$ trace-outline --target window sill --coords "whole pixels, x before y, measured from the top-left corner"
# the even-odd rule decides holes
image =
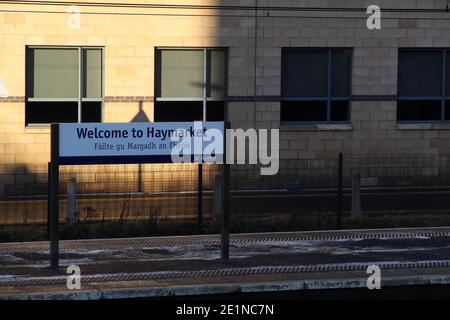
[[[450,123],[397,123],[397,127],[396,125],[397,130],[450,130]]]
[[[286,131],[351,131],[354,129],[353,128],[351,123],[332,124],[285,124],[281,123],[280,129]]]
[[[42,124],[40,125],[34,125],[26,126],[25,129],[25,133],[36,134],[49,134],[51,129],[50,130],[50,125]]]

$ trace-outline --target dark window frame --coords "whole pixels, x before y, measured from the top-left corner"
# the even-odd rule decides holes
[[[154,109],[155,111],[154,122],[165,122],[156,120],[156,110],[158,102],[202,102],[202,111],[203,117],[202,121],[207,121],[207,106],[208,102],[224,102],[224,121],[227,121],[228,115],[228,99],[229,51],[229,47],[181,47],[160,46],[155,47],[154,60]],[[160,92],[160,87],[161,72],[159,62],[159,53],[165,50],[174,50],[185,51],[194,50],[203,51],[203,80],[205,84],[203,90],[203,97],[196,98],[190,97],[159,97],[157,92]],[[221,50],[225,52],[225,77],[224,90],[225,94],[224,97],[219,98],[215,97],[208,97],[209,84],[208,79],[209,79],[208,72],[212,71],[208,67],[208,51]]]
[[[446,70],[448,61],[447,60],[447,55],[450,54],[450,48],[399,48],[398,51],[397,82],[397,123],[450,123],[450,120],[445,120],[446,113],[445,112],[446,106],[446,102],[450,103],[450,95],[447,97],[446,88],[447,81],[450,81],[450,74],[447,80]],[[441,59],[442,64],[441,69],[441,96],[403,96],[399,94],[400,64],[400,53],[403,52],[441,52]],[[398,120],[398,106],[400,101],[410,102],[415,101],[439,101],[441,104],[441,109],[440,111],[441,115],[440,120]]]
[[[82,123],[82,106],[83,102],[88,102],[86,103],[95,102],[100,103],[100,121],[104,122],[104,108],[105,86],[105,46],[83,46],[61,45],[62,46],[54,45],[26,45],[25,50],[25,108],[27,108],[27,102],[57,102],[61,103],[68,102],[78,102],[77,121],[73,123]],[[29,97],[30,87],[29,89],[29,84],[32,80],[28,78],[30,73],[29,68],[35,67],[29,65],[29,60],[28,56],[33,49],[45,49],[49,50],[54,49],[56,50],[61,49],[78,49],[78,97],[70,98],[37,98]],[[91,49],[101,50],[101,98],[91,98],[83,97],[84,93],[84,70],[84,50],[88,50]],[[24,122],[26,127],[50,126],[50,123],[28,123],[26,116],[27,112],[25,112],[25,117]]]
[[[284,89],[283,82],[283,74],[281,74],[280,84],[281,92],[281,102],[298,101],[298,102],[319,101],[327,103],[326,110],[326,120],[322,121],[281,121],[281,111],[280,114],[280,122],[282,125],[323,124],[347,124],[351,123],[351,108],[352,84],[353,75],[352,77],[353,63],[353,48],[347,47],[319,48],[303,47],[282,47],[281,70],[282,72],[284,69],[284,64],[283,53],[289,51],[308,51],[312,52],[315,51],[319,52],[327,51],[327,96],[319,97],[310,97],[306,96],[288,97],[283,96]],[[348,82],[349,89],[348,96],[342,97],[334,97],[332,92],[333,88],[332,86],[333,68],[332,62],[333,56],[333,51],[337,50],[349,50],[351,54],[351,60],[348,67],[349,77]],[[348,104],[347,108],[348,120],[342,121],[331,121],[331,105],[333,101],[346,101]]]

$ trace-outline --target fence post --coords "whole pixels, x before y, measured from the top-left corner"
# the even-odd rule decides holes
[[[138,164],[138,187],[137,189],[138,193],[142,193],[143,192],[143,188],[142,173],[142,164]]]
[[[361,217],[361,199],[360,180],[361,182],[360,174],[354,174],[352,177],[352,217],[358,218]]]
[[[230,123],[225,121],[224,132],[223,157],[223,166],[222,181],[223,185],[222,190],[222,203],[221,228],[221,258],[223,262],[229,262],[229,251],[230,225],[229,227],[230,221],[230,166],[227,162],[227,157],[226,153],[227,145],[227,131],[230,127]]]
[[[341,229],[342,211],[342,195],[343,175],[343,157],[342,152],[339,153],[338,164],[338,200],[337,221],[337,229]]]
[[[222,178],[223,178],[222,174],[217,174],[216,177],[214,185],[214,214],[214,218],[218,220],[221,216],[222,215],[223,203],[222,205],[223,197],[223,185]]]
[[[50,198],[51,202],[50,209],[50,260],[51,268],[54,270],[58,269],[59,265],[59,124],[51,123],[51,171]]]
[[[69,181],[67,187],[67,221],[69,224],[73,224],[77,221],[76,212],[76,181],[75,177],[72,177]]]
[[[51,168],[51,162],[48,162],[47,175],[48,173],[47,186],[47,232],[46,237],[48,241],[50,240],[51,226],[50,228],[51,214]]]
[[[204,164],[200,163],[198,164],[197,187],[197,233],[202,235],[203,231],[203,214],[202,216],[203,210],[202,206],[203,204],[203,165]]]

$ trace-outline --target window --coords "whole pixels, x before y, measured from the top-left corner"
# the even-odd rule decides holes
[[[227,51],[223,49],[156,49],[156,75],[155,90],[156,94],[155,113],[155,121],[190,121],[203,120],[204,109],[207,121],[223,121],[227,91],[226,81],[227,77]]]
[[[28,47],[26,59],[26,120],[26,125],[71,122],[101,122],[102,116],[103,91],[102,86],[102,68],[103,60],[101,48],[81,47]]]
[[[441,121],[450,120],[450,69],[449,64],[450,60],[450,50],[434,49],[400,49],[399,54],[398,77],[398,88],[397,121]]]
[[[281,121],[285,123],[292,122],[348,122],[350,117],[349,115],[352,49],[295,49],[287,48],[282,51]]]

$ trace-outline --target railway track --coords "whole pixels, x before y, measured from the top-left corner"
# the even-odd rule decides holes
[[[377,240],[400,241],[405,243],[416,242],[416,248],[401,245],[397,248],[407,248],[411,254],[387,257],[385,253],[376,253],[377,243],[372,245],[375,252],[370,249],[364,259],[356,254],[352,261],[344,256],[341,260],[328,261],[329,253],[322,257],[307,261],[302,258],[286,264],[277,264],[269,259],[252,265],[220,265],[197,268],[138,270],[118,270],[111,272],[108,268],[104,269],[105,264],[127,261],[138,261],[151,264],[151,258],[144,260],[127,253],[141,251],[145,248],[166,248],[183,246],[183,250],[198,250],[203,247],[220,245],[218,235],[186,236],[143,238],[76,240],[61,241],[60,245],[61,253],[69,253],[78,250],[82,253],[106,250],[112,252],[108,259],[113,260],[99,260],[93,263],[97,265],[96,271],[83,275],[83,283],[104,283],[108,282],[183,279],[204,279],[229,277],[265,276],[339,273],[339,272],[362,276],[370,265],[376,264],[382,270],[402,271],[415,270],[450,270],[450,259],[446,259],[450,234],[450,227],[432,228],[384,229],[269,233],[247,234],[231,234],[231,246],[275,247],[280,243],[313,242],[311,246],[317,246],[321,241],[337,248],[344,242],[344,247],[358,245],[351,240]],[[66,284],[67,275],[45,273],[41,276],[24,273],[18,275],[14,272],[14,265],[10,265],[7,273],[0,275],[0,287],[54,286]],[[48,254],[49,242],[30,242],[26,243],[0,243],[0,255],[11,255],[23,253],[43,255]],[[417,247],[417,242],[431,240],[439,242],[429,247]],[[16,265],[15,267],[44,268],[46,267],[45,266],[32,265]],[[433,255],[422,255],[434,249],[441,250]],[[255,250],[251,259],[257,259],[261,253]],[[308,250],[298,253],[290,253],[291,255],[308,254]],[[121,257],[116,257],[116,251],[121,253]],[[385,247],[385,252],[389,252],[389,247]]]
[[[430,268],[446,268],[450,267],[450,260],[442,260],[438,261],[416,261],[394,262],[347,263],[309,265],[287,266],[267,266],[244,268],[231,268],[211,270],[183,271],[147,272],[139,273],[123,273],[103,274],[89,275],[83,276],[83,283],[115,282],[120,281],[133,281],[156,280],[186,278],[228,277],[245,276],[275,275],[280,274],[307,273],[342,272],[354,272],[356,271],[365,272],[370,265],[375,264],[382,270],[400,270]],[[29,277],[23,276],[16,278],[7,278],[0,281],[0,287],[6,287],[61,285],[66,284],[67,280],[67,276],[40,277]]]
[[[429,238],[450,237],[450,227],[441,227],[437,228],[422,228],[388,229],[352,230],[330,231],[292,232],[268,233],[238,234],[230,235],[230,244],[235,245],[250,243],[289,242],[300,241],[332,241],[362,239],[363,240],[371,239],[402,238],[413,238],[424,237]],[[220,245],[219,235],[203,235],[201,236],[148,237],[144,238],[97,239],[87,240],[68,240],[60,241],[60,250],[98,250],[107,249],[124,250],[128,249],[133,250],[144,247],[153,246],[164,247],[179,246]],[[50,244],[46,241],[38,241],[40,242],[16,243],[0,243],[0,254],[15,252],[26,252],[30,253],[37,252],[48,249]]]

